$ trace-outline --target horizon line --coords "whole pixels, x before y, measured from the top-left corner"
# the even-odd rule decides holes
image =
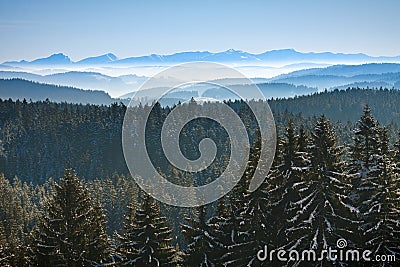
[[[150,53],[146,54],[134,55],[126,57],[118,57],[114,52],[108,52],[103,54],[91,55],[75,60],[70,57],[67,53],[63,52],[55,52],[42,57],[38,57],[33,59],[7,60],[1,63],[0,64],[13,63],[20,63],[25,61],[27,63],[31,63],[36,60],[48,58],[55,55],[63,55],[70,59],[72,63],[76,63],[86,59],[99,57],[101,56],[112,55],[116,57],[116,61],[121,60],[133,58],[137,58],[151,56],[170,56],[178,54],[187,53],[207,53],[216,54],[230,52],[241,52],[256,56],[264,54],[269,52],[282,51],[292,51],[303,54],[321,54],[344,55],[360,55],[367,56],[373,58],[393,58],[400,57],[400,54],[394,55],[393,56],[387,55],[381,55],[375,56],[365,53],[360,52],[358,53],[353,52],[349,53],[344,52],[320,51],[301,51],[294,48],[286,48],[266,50],[260,53],[254,53],[245,51],[245,50],[229,48],[225,50],[213,52],[209,50],[194,50],[178,51],[170,53]]]

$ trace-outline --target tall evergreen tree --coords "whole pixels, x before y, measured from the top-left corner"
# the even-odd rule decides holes
[[[226,258],[229,266],[258,266],[259,262],[257,258],[257,252],[262,249],[271,242],[271,236],[273,233],[273,227],[271,227],[271,213],[269,191],[270,185],[268,180],[266,180],[253,192],[245,191],[245,198],[243,199],[241,212],[238,217],[242,220],[237,227],[238,231],[238,235],[235,243],[229,247],[231,251]],[[260,165],[261,147],[261,135],[256,131],[257,138],[252,147],[250,152],[250,156],[244,178],[244,181],[250,181],[254,174],[257,168],[265,169],[266,167]],[[248,186],[248,183],[244,183],[247,190]]]
[[[359,230],[361,235],[360,246],[364,249],[368,249],[372,251],[374,255],[394,255],[398,260],[400,253],[400,201],[399,178],[395,171],[396,167],[392,160],[391,154],[396,153],[389,150],[389,140],[386,128],[376,128],[377,133],[373,141],[377,144],[374,150],[370,151],[369,160],[366,169],[362,170],[357,173],[360,179],[356,180],[357,190],[355,195],[360,197],[356,198],[360,215],[359,217],[361,222]],[[376,262],[373,266],[396,266],[386,262]],[[369,151],[363,151],[364,154]]]
[[[60,179],[59,184],[55,183],[54,194],[48,201],[45,206],[46,210],[39,220],[36,233],[34,238],[34,261],[37,266],[89,266],[99,264],[108,256],[109,242],[108,238],[105,232],[105,222],[102,209],[94,202],[83,184],[78,178],[70,169],[66,169],[64,177]]]
[[[35,217],[37,210],[37,206],[32,204],[31,193],[32,188],[25,184],[24,184],[17,178],[11,183],[0,173],[0,195],[2,196],[0,199],[0,221],[2,224],[6,243],[7,243],[9,258],[8,256],[9,265],[24,266],[28,264],[27,245],[28,247],[28,233],[30,232],[35,221]]]
[[[160,209],[158,203],[155,202],[151,196],[145,195],[143,198],[139,208],[135,211],[132,207],[129,208],[124,227],[124,233],[118,236],[120,241],[120,246],[117,248],[123,259],[121,265],[134,266],[174,266],[174,257],[175,251],[171,243],[171,230],[167,224],[166,218],[160,216]]]
[[[379,124],[373,116],[370,109],[367,105],[364,109],[363,114],[358,122],[356,127],[353,132],[354,132],[353,143],[350,147],[350,153],[351,159],[349,163],[349,171],[352,176],[352,183],[354,186],[354,193],[351,197],[353,198],[355,207],[360,209],[363,204],[369,198],[371,194],[369,191],[374,190],[374,186],[372,181],[370,178],[374,169],[378,164],[377,160],[379,155],[380,145],[379,137],[380,135],[380,129]]]
[[[227,245],[226,247],[227,242],[226,223],[230,215],[230,207],[226,197],[221,197],[215,205],[215,210],[214,214],[207,222],[207,230],[210,231],[206,234],[210,236],[211,243],[214,247],[211,255],[212,257],[212,261],[216,266],[220,266],[224,263],[223,256],[229,252]]]
[[[343,171],[344,165],[342,158],[342,153],[343,149],[337,145],[337,138],[331,124],[325,116],[321,116],[317,121],[312,133],[310,151],[311,166],[305,181],[305,186],[301,192],[301,198],[294,204],[297,210],[295,223],[291,227],[284,229],[288,236],[295,237],[290,248],[299,251],[307,249],[311,249],[319,253],[324,249],[335,248],[338,238],[344,238],[352,245],[351,238],[352,234],[348,225],[355,223],[351,211],[346,203],[348,201],[347,196],[349,188],[346,175]],[[333,264],[328,261],[323,260],[320,264],[325,266],[325,264]]]
[[[4,229],[3,224],[4,223],[0,222],[0,265],[3,266],[9,266],[9,261],[11,256],[12,256],[10,251],[9,248],[5,233]]]
[[[392,156],[393,156],[394,171],[397,176],[400,176],[400,133],[399,131],[397,139],[394,145],[393,146],[393,152]]]
[[[380,127],[378,121],[372,116],[370,107],[366,107],[354,131],[353,145],[351,147],[350,171],[352,175],[352,181],[354,189],[352,196],[354,205],[359,213],[358,217],[360,224],[358,231],[359,238],[358,242],[358,246],[363,249],[369,249],[375,254],[384,254],[395,255],[398,259],[400,251],[399,245],[400,241],[400,208],[399,177],[396,173],[397,144],[394,145],[394,150],[390,150],[387,129]],[[375,263],[376,266],[391,266],[387,263]]]
[[[298,216],[296,203],[301,197],[301,192],[305,186],[305,173],[310,169],[310,157],[307,151],[307,145],[308,139],[303,126],[300,129],[299,135],[296,134],[296,130],[292,121],[289,121],[284,136],[281,140],[280,147],[282,151],[281,161],[275,169],[272,179],[275,190],[271,191],[273,201],[271,206],[273,214],[279,214],[279,216],[275,216],[272,224],[275,226],[276,237],[274,239],[274,245],[281,247],[289,248],[297,241],[297,237],[292,233],[289,234],[284,230],[297,223]]]
[[[198,214],[197,218],[186,218],[187,224],[182,224],[181,226],[183,235],[185,236],[186,241],[188,244],[187,248],[185,252],[184,263],[185,266],[191,266],[208,267],[217,266],[218,255],[217,257],[219,245],[218,241],[213,235],[213,231],[206,218],[206,206],[202,206],[198,208]]]
[[[256,139],[250,150],[250,156],[245,173],[230,195],[228,208],[226,209],[222,200],[217,204],[217,217],[209,221],[220,221],[215,225],[216,232],[219,240],[223,248],[220,252],[220,258],[219,265],[228,266],[251,266],[257,263],[257,253],[269,239],[270,229],[268,220],[270,216],[268,190],[268,183],[264,182],[257,190],[251,193],[247,190],[251,179],[257,167],[264,168],[266,166],[258,166],[259,162],[261,147],[261,135],[256,131]]]

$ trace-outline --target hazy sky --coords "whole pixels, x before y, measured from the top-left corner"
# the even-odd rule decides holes
[[[67,54],[74,60],[111,52],[121,58],[155,53],[160,54],[168,54],[180,51],[199,51],[207,50],[212,52],[223,51],[231,48],[256,53],[274,49],[291,48],[305,52],[316,52],[325,51],[351,53],[365,53],[371,55],[400,55],[400,0],[336,0],[326,1],[322,0],[264,1],[235,0],[163,1],[128,1],[82,0],[76,1],[34,0],[36,1],[0,0],[0,61],[25,59],[30,60],[59,52]]]

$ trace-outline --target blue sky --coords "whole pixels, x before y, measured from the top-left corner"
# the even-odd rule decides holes
[[[331,0],[255,1],[220,0],[184,1],[173,0],[169,1],[121,1],[89,0],[71,1],[38,0],[34,1],[0,0],[0,40],[1,46],[0,61],[25,59],[30,60],[62,51],[76,61],[85,57],[111,52],[122,58],[154,53],[161,54],[168,54],[181,51],[199,51],[207,50],[213,52],[222,51],[232,48],[257,53],[275,49],[290,48],[305,52],[318,52],[325,51],[351,53],[365,53],[371,55],[400,55],[399,15],[400,1],[392,0]]]

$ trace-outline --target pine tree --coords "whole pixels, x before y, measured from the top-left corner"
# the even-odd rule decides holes
[[[0,222],[0,265],[3,266],[10,266],[9,263],[9,261],[12,255],[11,254],[8,243],[6,239],[5,231],[4,230],[3,224],[4,223]]]
[[[220,258],[217,264],[225,266],[248,266],[255,264],[258,251],[264,246],[264,242],[269,241],[269,224],[268,219],[270,215],[267,182],[265,182],[255,191],[251,193],[247,190],[251,179],[257,167],[262,168],[266,168],[263,166],[258,166],[261,149],[261,136],[259,132],[256,132],[257,139],[252,146],[248,163],[245,173],[239,182],[232,191],[229,196],[229,206],[226,208],[222,199],[217,206],[217,216],[211,220],[217,222],[214,226],[214,231],[216,238],[222,245],[219,252]]]
[[[188,245],[186,251],[185,249],[184,265],[189,267],[190,266],[208,267],[217,266],[217,260],[219,259],[217,255],[220,244],[218,242],[212,234],[212,229],[208,223],[206,217],[206,206],[202,206],[198,208],[198,219],[189,218],[185,218],[188,224],[181,224],[182,231]]]
[[[244,216],[244,211],[246,210],[247,188],[248,182],[246,178],[246,174],[226,197],[229,200],[219,199],[217,206],[217,213],[214,217],[210,219],[213,239],[219,244],[216,248],[216,253],[218,256],[216,261],[218,266],[242,266],[247,259],[243,256],[243,252],[248,250],[247,245],[250,245],[250,237],[248,234],[249,223],[248,225]]]
[[[274,185],[273,191],[271,191],[272,199],[272,204],[271,206],[273,214],[279,214],[279,216],[275,216],[272,223],[275,227],[274,231],[277,235],[273,240],[274,246],[290,248],[297,241],[297,237],[292,233],[289,234],[284,230],[296,224],[299,216],[297,213],[298,207],[297,202],[301,197],[301,192],[305,186],[305,173],[310,169],[310,156],[307,150],[308,139],[304,127],[300,127],[299,135],[296,135],[296,130],[291,120],[288,125],[285,131],[285,138],[280,140],[281,158],[281,162],[277,162],[278,166],[274,169],[274,174],[271,181]]]
[[[7,243],[8,261],[10,265],[23,266],[27,265],[27,253],[26,249],[28,244],[28,233],[31,231],[34,220],[35,211],[37,211],[30,198],[30,189],[26,184],[22,184],[18,178],[15,178],[13,184],[0,173],[0,222],[3,228],[5,241]]]
[[[360,203],[361,219],[360,229],[362,234],[362,242],[363,247],[370,250],[376,255],[394,255],[398,261],[400,254],[400,199],[399,178],[395,173],[395,166],[391,160],[389,148],[389,139],[385,127],[379,130],[379,144],[377,152],[372,156],[376,165],[371,165],[371,168],[367,175],[368,183],[371,186],[367,192],[369,193],[364,201]],[[389,263],[377,263],[373,266],[396,266]]]
[[[242,266],[258,266],[257,252],[265,247],[265,245],[271,245],[272,236],[274,236],[274,228],[270,224],[272,215],[268,189],[269,187],[268,183],[265,182],[253,192],[248,195],[246,207],[242,214],[243,221],[241,227],[238,228],[241,229],[243,237],[241,239],[242,244],[239,243],[234,247],[238,254],[236,254],[237,259],[234,264],[238,263]]]
[[[127,261],[136,258],[136,252],[134,248],[134,241],[137,237],[136,235],[136,231],[132,228],[135,227],[135,223],[136,207],[129,204],[126,209],[127,211],[126,216],[125,214],[124,219],[123,226],[124,230],[123,234],[116,233],[116,237],[117,237],[119,241],[119,245],[117,249],[117,252],[122,261]]]
[[[399,177],[396,173],[397,165],[397,144],[394,145],[394,150],[390,151],[387,129],[380,127],[378,122],[371,113],[371,109],[366,107],[354,131],[353,145],[351,147],[351,152],[350,171],[353,177],[352,182],[354,188],[352,196],[354,205],[359,213],[358,246],[363,249],[369,249],[375,254],[382,254],[395,255],[398,259],[400,251],[399,247],[400,237],[400,206]],[[391,266],[389,263],[376,263],[375,266]]]
[[[171,244],[171,230],[167,224],[166,218],[160,216],[160,209],[158,204],[149,195],[145,195],[143,198],[139,208],[135,211],[131,206],[124,225],[124,233],[118,236],[120,243],[118,250],[122,257],[122,265],[135,266],[173,266],[173,263],[175,251]]]
[[[394,165],[394,171],[397,176],[400,176],[400,131],[398,134],[397,140],[393,146],[393,156],[392,160]]]
[[[237,235],[236,242],[229,246],[230,250],[225,257],[225,261],[228,266],[258,266],[259,262],[257,258],[257,252],[265,247],[265,245],[270,245],[274,229],[270,224],[272,215],[271,212],[271,206],[269,192],[270,185],[268,180],[266,180],[253,192],[245,191],[245,198],[241,200],[243,201],[242,208],[240,214],[236,217],[241,220],[237,226]],[[251,149],[250,156],[244,178],[244,181],[250,181],[254,174],[256,168],[267,168],[264,166],[259,166],[260,161],[259,161],[261,149],[261,137],[257,131],[258,137]],[[247,187],[248,183],[242,184]]]
[[[221,266],[223,263],[223,256],[229,252],[228,248],[225,246],[226,242],[226,223],[229,217],[230,209],[227,202],[227,197],[223,197],[219,199],[215,205],[215,212],[213,216],[207,221],[207,229],[209,232],[207,233],[212,241],[214,246],[212,252],[213,260],[216,266]]]
[[[87,266],[99,264],[108,256],[109,242],[105,230],[105,224],[103,211],[97,204],[92,201],[91,197],[81,181],[78,178],[70,169],[66,169],[64,177],[60,179],[59,183],[55,185],[53,197],[46,204],[46,210],[39,220],[36,233],[34,237],[34,261],[37,266]]]
[[[238,213],[233,207],[235,206],[229,205],[228,215],[225,221],[221,225],[220,230],[220,234],[219,238],[223,248],[221,258],[217,261],[219,266],[243,266],[248,261],[247,257],[243,257],[245,252],[250,250],[249,246],[252,244],[251,239],[248,230],[249,226],[246,222],[244,217],[242,213]]]
[[[352,245],[351,238],[352,234],[349,230],[349,225],[355,223],[351,211],[346,203],[348,201],[346,196],[350,187],[347,183],[347,177],[343,171],[344,164],[341,158],[343,149],[337,145],[337,139],[336,134],[327,118],[323,115],[316,122],[312,136],[310,151],[311,166],[300,194],[301,198],[293,204],[296,208],[296,216],[298,216],[292,225],[284,230],[288,236],[293,238],[289,249],[296,249],[300,251],[307,249],[312,249],[317,251],[317,256],[322,249],[335,248],[338,238],[344,238]],[[323,261],[323,265],[331,263]]]
[[[305,152],[307,151],[308,141],[308,137],[307,133],[303,124],[301,124],[299,129],[298,144],[298,150],[300,153]]]
[[[352,196],[354,204],[356,208],[361,208],[362,204],[367,200],[371,194],[369,191],[374,190],[374,186],[372,181],[370,178],[372,174],[371,173],[378,164],[377,160],[377,156],[379,153],[380,146],[379,141],[380,129],[379,124],[375,119],[371,113],[371,110],[367,105],[364,109],[363,114],[358,122],[356,127],[353,132],[354,132],[353,143],[350,147],[350,153],[351,159],[349,165],[349,171],[352,176],[352,183],[354,186],[354,191]]]

